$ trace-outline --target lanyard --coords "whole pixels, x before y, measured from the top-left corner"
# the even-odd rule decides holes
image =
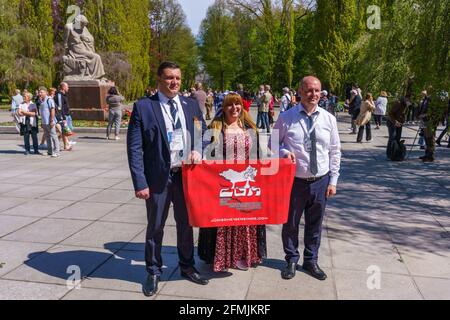
[[[305,139],[306,137],[309,141],[310,139],[311,133],[314,131],[317,124],[317,121],[318,115],[314,117],[310,117],[312,118],[312,125],[310,129],[308,131],[304,126],[302,122],[302,119],[300,118],[299,122],[305,134]],[[309,120],[308,117],[307,120]]]
[[[174,120],[170,112],[168,112],[166,107],[167,106],[163,105],[163,109],[166,114],[168,117],[171,123],[172,123],[173,129],[175,132],[175,127],[178,120],[180,120],[180,124],[181,124],[181,120],[179,114],[178,104],[174,101],[174,102],[176,105],[177,112],[176,116],[176,120],[175,118]],[[170,104],[169,107],[170,109]]]

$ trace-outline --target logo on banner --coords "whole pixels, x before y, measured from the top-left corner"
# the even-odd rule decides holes
[[[240,172],[230,169],[219,174],[222,177],[226,180],[231,183],[231,187],[221,189],[219,197],[222,206],[226,206],[244,211],[255,210],[261,209],[261,202],[251,202],[249,201],[261,196],[261,188],[255,185],[255,179],[259,171],[252,166],[248,166],[246,170]]]

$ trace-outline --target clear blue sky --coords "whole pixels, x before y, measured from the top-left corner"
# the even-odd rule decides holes
[[[188,24],[191,28],[194,35],[198,35],[200,25],[203,19],[205,18],[208,7],[214,3],[214,0],[178,0],[184,11],[187,17]]]

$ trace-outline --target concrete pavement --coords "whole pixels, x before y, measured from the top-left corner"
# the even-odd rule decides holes
[[[141,285],[146,276],[143,258],[146,219],[144,202],[134,199],[128,166],[124,139],[118,142],[104,140],[102,134],[78,134],[74,152],[64,152],[58,160],[40,156],[23,156],[21,136],[0,134],[0,262],[6,263],[0,269],[0,299],[243,299],[294,299],[450,299],[450,149],[438,148],[436,163],[423,164],[417,158],[422,153],[416,146],[408,162],[396,163],[385,161],[386,129],[375,130],[373,143],[355,144],[356,136],[348,134],[347,118],[342,115],[339,125],[343,149],[343,162],[337,197],[329,203],[320,253],[319,263],[329,276],[326,281],[318,281],[299,271],[293,280],[282,280],[279,273],[285,264],[281,241],[281,226],[267,226],[268,257],[262,265],[248,271],[230,270],[230,274],[215,274],[197,258],[197,267],[211,279],[209,286],[200,287],[181,278],[177,264],[175,223],[171,213],[165,229],[163,255],[165,268],[159,292],[155,297],[145,298],[141,292]],[[404,129],[407,145],[412,143],[416,131]],[[81,275],[80,290],[72,286],[78,271]]]

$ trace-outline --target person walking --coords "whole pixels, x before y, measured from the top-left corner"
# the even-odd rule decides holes
[[[56,107],[53,99],[48,96],[48,90],[44,87],[39,87],[39,107],[41,119],[42,126],[47,142],[47,154],[52,157],[56,158],[60,156],[60,146],[59,141],[56,130],[56,124],[55,109]]]
[[[385,91],[381,91],[380,95],[377,99],[375,103],[375,107],[374,118],[376,127],[373,129],[378,130],[379,130],[382,124],[382,120],[386,113],[388,103],[387,94]]]
[[[371,124],[370,123],[372,115],[376,108],[374,103],[372,94],[368,93],[365,98],[365,101],[361,104],[360,113],[356,121],[356,125],[359,126],[359,129],[357,137],[357,143],[361,143],[363,138],[364,130],[365,128],[366,132],[366,142],[372,142]]]

